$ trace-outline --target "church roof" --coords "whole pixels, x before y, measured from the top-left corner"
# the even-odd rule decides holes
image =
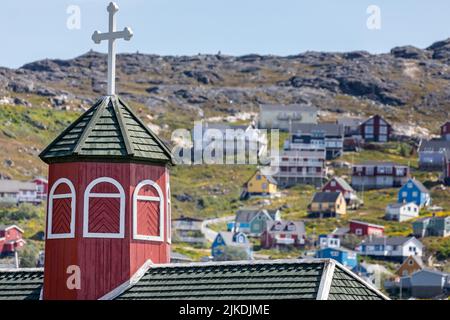
[[[37,300],[40,298],[40,294],[43,282],[43,269],[12,269],[8,270],[0,270],[0,300]]]
[[[171,153],[167,145],[151,131],[131,110],[119,96],[105,96],[100,99],[87,111],[58,136],[39,156],[44,162],[49,163],[60,161],[68,161],[80,159],[98,159],[139,160],[160,163],[172,163]]]
[[[331,259],[321,259],[301,260],[293,259],[291,260],[245,261],[152,265],[144,272],[142,276],[134,281],[126,288],[109,298],[123,300],[167,300],[171,299],[182,300],[190,299],[201,300],[229,300],[244,299],[265,300],[284,299],[307,300],[325,299],[332,300],[388,300],[385,295],[337,262]],[[0,299],[38,299],[43,280],[43,271],[0,271]],[[2,286],[12,289],[5,290]]]

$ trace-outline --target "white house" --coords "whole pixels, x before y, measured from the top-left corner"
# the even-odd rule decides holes
[[[340,240],[338,237],[332,236],[326,235],[328,236],[320,236],[319,239],[319,244],[320,248],[340,248]]]
[[[38,188],[35,182],[25,182],[14,180],[6,180],[0,179],[0,203],[18,204],[21,203],[34,203],[36,204],[41,202],[41,200],[38,196]]]
[[[419,240],[414,237],[378,237],[364,241],[358,245],[356,249],[360,255],[363,255],[393,260],[402,261],[411,255],[421,257],[423,253],[423,244]]]
[[[278,129],[286,131],[290,131],[292,125],[302,123],[317,123],[317,119],[318,111],[316,107],[307,105],[297,104],[285,105],[265,104],[260,105],[259,124],[259,128],[272,129]]]
[[[393,220],[401,222],[406,221],[419,216],[420,207],[413,202],[408,203],[392,203],[387,205],[385,213],[385,220]]]

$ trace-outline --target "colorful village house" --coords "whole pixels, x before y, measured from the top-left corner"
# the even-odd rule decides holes
[[[351,220],[349,225],[350,233],[360,236],[375,236],[380,237],[384,235],[384,226],[379,225],[361,221]]]
[[[236,214],[235,220],[228,223],[227,226],[227,230],[230,231],[242,232],[250,236],[259,237],[264,230],[266,230],[267,222],[270,221],[277,221],[281,220],[280,210],[278,209],[270,210],[272,209],[250,208],[242,208],[237,211]]]
[[[450,141],[450,121],[448,121],[442,125],[440,129],[441,129],[441,139],[448,141]]]
[[[325,247],[327,248],[322,248],[317,251],[315,257],[318,258],[328,258],[333,259],[337,261],[346,267],[350,269],[354,268],[358,264],[357,253],[351,250],[346,249],[341,247],[339,248]]]
[[[450,235],[450,216],[433,216],[431,217],[427,217],[421,218],[413,222],[412,227],[413,225],[413,232],[414,236],[419,237],[427,237],[431,236],[442,237],[446,237]]]
[[[386,206],[385,215],[385,220],[392,220],[401,222],[416,218],[419,216],[420,208],[416,203],[410,202],[412,203],[391,203]]]
[[[259,168],[243,186],[243,191],[241,195],[241,199],[247,199],[252,196],[262,196],[273,195],[277,193],[277,181],[272,177],[274,176],[264,174]]]
[[[169,168],[172,164],[171,152],[164,142],[153,133],[115,92],[115,51],[110,49],[108,57],[108,95],[99,99],[96,103],[65,130],[40,154],[40,158],[49,165],[49,191],[45,252],[45,269],[43,295],[44,299],[98,299],[125,283],[142,267],[149,263],[168,263],[170,258],[170,203]],[[109,33],[94,32],[93,38],[96,43],[107,39],[113,47],[115,39],[124,38],[128,40],[133,36],[130,29],[118,32],[110,28]],[[80,276],[80,290],[73,290],[61,279],[66,279],[68,273]],[[114,15],[119,8],[112,2],[108,8],[110,22],[115,20]],[[113,272],[103,272],[108,267],[114,268]]]
[[[418,271],[423,270],[424,266],[422,259],[416,256],[412,255],[411,255],[403,261],[403,262],[397,270],[395,275],[402,276],[409,276]]]
[[[398,203],[410,203],[412,202],[418,205],[420,208],[431,205],[431,195],[428,189],[419,181],[412,178],[408,180],[406,184],[401,187],[398,193]]]
[[[422,257],[423,251],[423,244],[419,240],[414,237],[409,237],[398,236],[394,237],[369,237],[368,239],[364,240],[356,247],[356,251],[361,255],[382,259],[402,262],[411,255]]]
[[[15,225],[0,225],[0,257],[10,255],[14,253],[17,249],[21,249],[26,243],[23,237],[24,230],[19,227]]]
[[[355,209],[359,208],[362,204],[362,202],[357,195],[356,191],[354,190],[346,180],[340,177],[333,177],[323,186],[322,191],[325,192],[341,192],[346,200],[347,205],[347,209]]]
[[[327,217],[335,217],[347,214],[346,213],[346,202],[341,192],[318,192],[315,193],[311,202],[308,206],[308,212],[311,217],[318,217],[322,218]]]
[[[380,189],[387,188],[400,187],[408,181],[410,176],[410,168],[406,165],[399,164],[391,162],[373,161],[369,161],[359,164],[352,165],[352,173],[351,184],[354,189],[359,191],[363,190]]]
[[[211,253],[214,259],[214,260],[218,260],[223,259],[223,255],[226,253],[226,249],[231,247],[241,251],[245,254],[246,261],[253,258],[252,253],[252,249],[251,244],[246,234],[242,232],[219,232],[216,237],[211,246]]]
[[[121,99],[114,95],[114,39],[120,37],[131,38],[131,30],[115,31],[114,14],[119,8],[113,2],[109,6],[111,32],[107,34],[94,33],[94,40],[110,39],[108,96],[103,98],[57,138],[55,142],[40,155],[50,164],[49,181],[50,190],[47,217],[45,269],[0,270],[0,300],[79,299],[128,300],[161,300],[168,299],[183,300],[200,298],[234,300],[238,299],[353,300],[390,300],[385,295],[333,259],[244,261],[227,262],[168,264],[170,245],[170,191],[168,177],[168,167],[172,162],[164,144],[135,117]],[[293,283],[301,283],[301,286],[286,286],[286,278]]]
[[[365,121],[360,125],[360,133],[365,142],[389,142],[392,132],[392,127],[385,119],[378,115],[374,115]]]
[[[261,235],[261,247],[266,249],[275,248],[293,247],[297,247],[304,246],[306,241],[306,235],[305,226],[303,221],[268,221],[267,224],[266,229]]]

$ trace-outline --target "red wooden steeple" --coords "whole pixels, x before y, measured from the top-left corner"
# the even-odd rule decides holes
[[[108,96],[103,97],[53,141],[40,155],[41,159],[49,164],[49,189],[46,234],[43,299],[98,299],[107,297],[128,284],[136,273],[150,263],[168,263],[170,252],[170,192],[168,167],[173,164],[170,150],[131,110],[114,92],[114,71],[115,61],[114,41],[119,38],[131,39],[132,33],[129,27],[120,32],[115,31],[114,15],[119,8],[112,2],[107,9],[110,15],[110,32],[106,34],[96,32],[93,37],[94,41],[109,40]]]

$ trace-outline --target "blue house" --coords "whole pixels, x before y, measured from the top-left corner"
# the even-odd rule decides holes
[[[226,247],[231,247],[240,248],[246,255],[246,259],[253,259],[252,247],[247,235],[242,232],[235,232],[237,233],[229,232],[219,232],[216,237],[212,244],[211,249],[211,253],[215,260],[222,256]]]
[[[324,248],[317,251],[315,257],[318,258],[328,258],[333,259],[337,261],[343,265],[351,269],[355,267],[358,263],[357,258],[357,253],[353,251],[347,249],[341,248],[334,248],[326,247],[328,248]]]
[[[420,181],[413,179],[409,179],[406,184],[401,187],[398,193],[398,203],[409,203],[414,202],[420,207],[429,206],[431,203],[431,196],[429,191]]]

